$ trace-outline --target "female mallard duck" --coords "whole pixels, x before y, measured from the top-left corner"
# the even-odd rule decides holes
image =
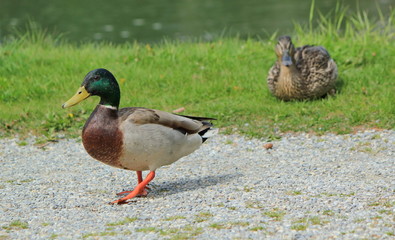
[[[307,45],[295,49],[290,37],[288,36],[280,37],[275,49],[278,59],[274,65],[269,71],[267,80],[269,89],[273,95],[280,99],[287,101],[290,100],[306,100],[319,98],[327,94],[335,94],[335,83],[337,76],[337,65],[323,46],[313,46]]]
[[[155,176],[155,170],[161,166],[168,165],[193,152],[208,138],[216,134],[217,129],[213,129],[209,120],[216,120],[212,118],[196,117],[177,115],[157,110],[138,107],[133,107],[118,109],[120,100],[120,89],[115,77],[108,71],[104,69],[97,69],[88,73],[77,92],[72,98],[62,105],[63,108],[70,107],[91,96],[100,96],[100,102],[90,116],[85,125],[82,132],[82,140],[84,147],[90,156],[108,165],[119,168],[136,171],[138,178],[138,184],[133,191],[126,191],[118,194],[129,194],[111,203],[120,204],[136,196],[147,196],[146,186]],[[146,178],[142,180],[142,173],[145,169],[150,171]]]

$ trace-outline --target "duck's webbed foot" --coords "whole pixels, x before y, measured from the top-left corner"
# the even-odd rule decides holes
[[[150,187],[146,186],[145,187],[141,193],[138,193],[140,194],[135,197],[144,197],[148,195],[148,192],[145,190],[150,190]],[[142,171],[136,171],[138,179],[138,184],[139,184],[143,181],[142,176]],[[119,195],[117,196],[122,195],[123,195],[131,193],[133,191],[122,191],[124,192],[120,192],[115,195]]]
[[[110,203],[113,204],[122,204],[127,203],[126,201],[132,198],[139,196],[145,196],[148,194],[146,190],[148,188],[147,185],[155,176],[155,171],[151,171],[143,181],[139,181],[142,180],[141,171],[137,171],[138,179],[139,183],[138,184],[134,189],[133,191],[126,191],[116,194],[119,195],[127,194],[129,195],[114,201]]]

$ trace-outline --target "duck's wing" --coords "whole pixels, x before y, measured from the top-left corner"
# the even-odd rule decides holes
[[[268,87],[271,93],[274,95],[277,84],[280,73],[280,64],[277,60],[275,63],[270,69],[268,73],[267,81]]]
[[[296,67],[299,69],[303,79],[305,79],[305,83],[312,92],[328,91],[329,89],[334,87],[334,84],[337,77],[337,68],[336,64],[333,60],[328,52],[325,48],[321,46],[316,46],[306,45],[296,49],[295,59],[296,61]]]
[[[130,121],[134,123],[139,125],[146,124],[158,124],[167,127],[172,128],[186,134],[190,134],[199,133],[209,128],[213,125],[208,120],[216,120],[212,118],[187,116],[174,114],[158,110],[138,107],[121,108],[118,113],[121,121]]]

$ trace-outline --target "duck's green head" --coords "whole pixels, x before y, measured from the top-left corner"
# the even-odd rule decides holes
[[[120,91],[119,86],[115,78],[112,73],[105,69],[96,69],[91,71],[85,76],[84,80],[74,96],[62,105],[63,108],[71,107],[77,104],[87,98],[91,96],[99,96],[101,99],[100,104],[114,107],[118,108],[120,100]]]
[[[291,66],[293,63],[293,57],[295,52],[295,48],[289,36],[283,36],[278,39],[278,42],[275,48],[276,55],[277,55],[282,65],[286,66],[287,67]]]

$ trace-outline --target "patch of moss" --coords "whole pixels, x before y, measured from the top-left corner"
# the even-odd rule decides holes
[[[202,222],[206,221],[210,218],[214,216],[214,215],[208,212],[201,212],[201,213],[194,215],[196,216],[195,218],[195,222]]]
[[[377,211],[379,212],[377,213],[383,214],[390,215],[394,214],[394,211],[392,210],[382,209]]]
[[[264,208],[264,204],[263,204],[259,201],[247,201],[246,203],[246,207],[249,208],[258,209],[262,209]]]
[[[222,229],[226,229],[227,228],[225,224],[223,223],[213,223],[208,226],[210,227],[218,230]]]
[[[179,219],[186,219],[186,217],[178,215],[174,216],[173,216],[163,219],[165,221],[171,221]]]
[[[253,191],[253,188],[248,186],[244,186],[243,192],[244,191],[245,192],[249,192]]]
[[[195,227],[190,225],[187,225],[181,228],[177,228],[163,229],[159,231],[159,234],[163,236],[167,236],[171,238],[168,239],[177,240],[186,239],[190,239],[194,237],[203,233],[203,228],[199,227]]]
[[[291,229],[294,230],[299,231],[303,231],[307,229],[308,225],[306,224],[295,224],[291,226]]]
[[[358,219],[354,219],[355,224],[356,223],[360,223],[365,221],[365,219],[361,218],[356,218]]]
[[[332,210],[324,210],[323,213],[323,215],[332,216],[336,215],[335,214]]]
[[[261,226],[255,226],[257,227],[252,227],[248,230],[253,231],[260,231],[265,230],[265,228]]]
[[[21,141],[17,143],[19,147],[20,146],[25,146],[29,144],[25,141]]]
[[[271,211],[267,211],[263,213],[264,215],[269,217],[275,220],[276,221],[281,221],[285,215],[286,213],[284,211],[280,211],[277,209],[275,209]]]
[[[24,222],[17,220],[12,222],[7,226],[3,226],[2,228],[6,230],[13,230],[28,229],[29,227],[28,228],[28,223],[26,222]]]
[[[60,236],[62,235],[56,234],[50,234],[52,235],[48,238],[51,239],[56,239]]]
[[[385,207],[392,208],[390,207],[395,207],[395,201],[387,201],[383,203],[383,206]]]
[[[301,195],[302,195],[302,192],[300,191],[289,191],[285,193],[288,195],[294,196]]]
[[[100,232],[98,233],[91,233],[85,234],[81,237],[84,239],[91,237],[106,236],[115,236],[119,234],[116,232]]]
[[[316,216],[312,216],[314,217],[311,217],[307,220],[313,225],[323,225],[329,222],[327,221],[323,221],[320,217]]]
[[[135,217],[133,218],[126,217],[125,219],[120,221],[111,223],[107,223],[106,226],[115,226],[124,225],[129,223],[134,222],[139,219]]]
[[[231,222],[230,225],[233,226],[239,226],[244,227],[249,226],[250,223],[249,222],[237,221],[235,222]]]
[[[226,139],[225,144],[229,144],[228,145],[235,143],[231,140],[227,140]]]
[[[146,228],[142,228],[136,229],[136,232],[142,232],[146,233],[151,232],[157,232],[161,230],[154,227],[144,227]]]

